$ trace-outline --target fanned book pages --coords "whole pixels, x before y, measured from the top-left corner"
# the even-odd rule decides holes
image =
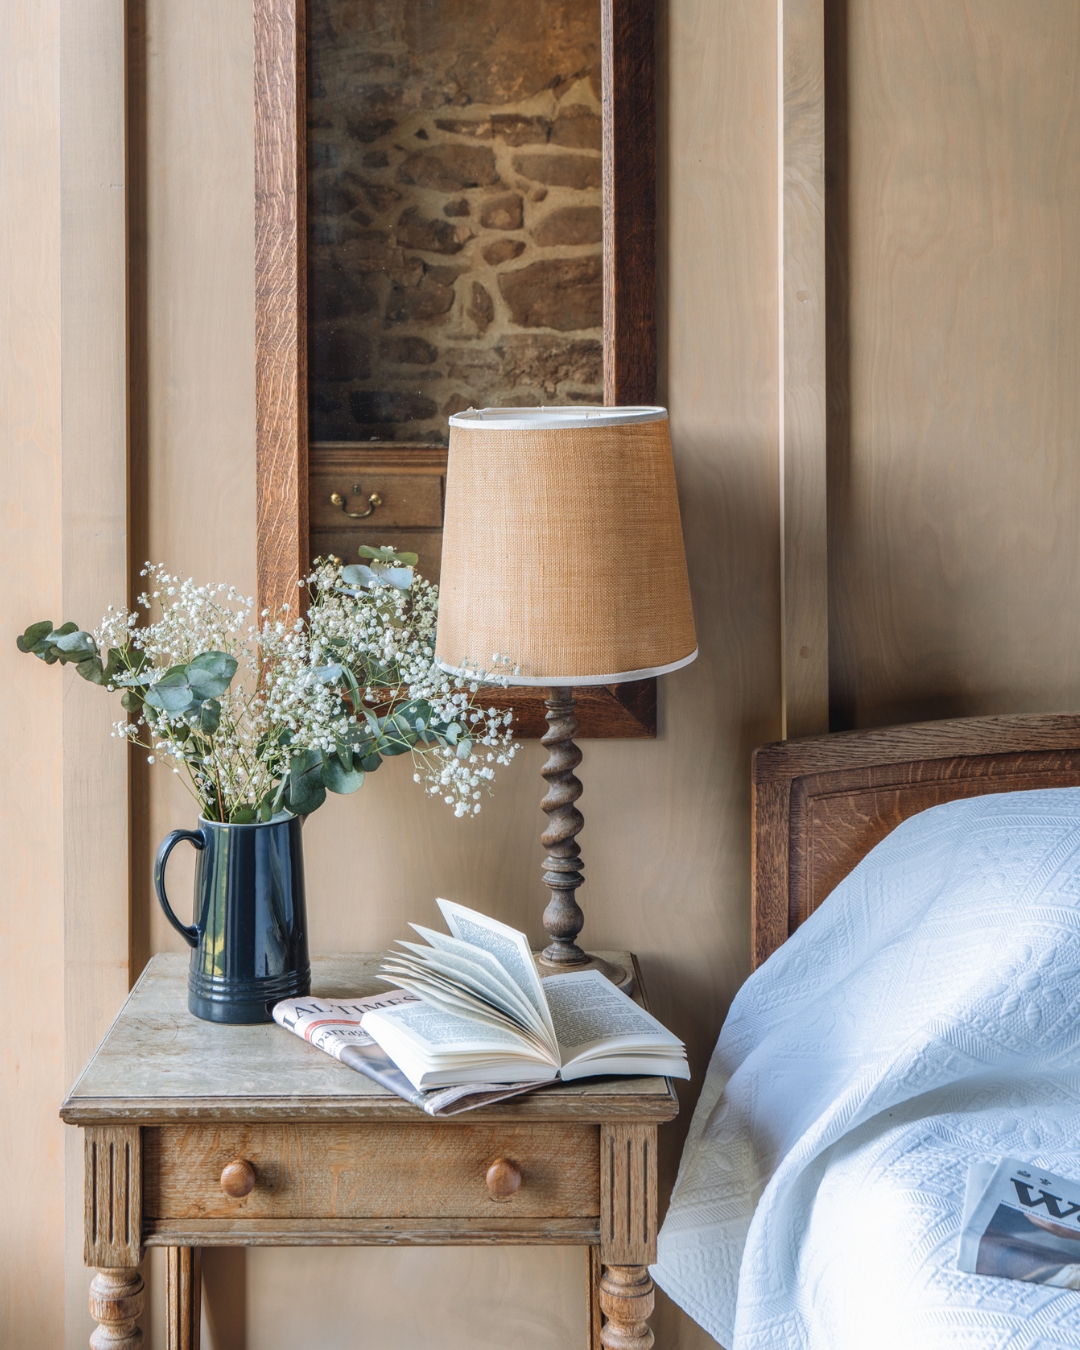
[[[451,936],[411,924],[428,945],[402,941],[403,952],[389,953],[381,969],[387,982],[416,994],[421,1002],[401,1002],[367,1012],[363,1025],[417,1090],[477,1083],[537,1083],[613,1074],[690,1077],[683,1043],[597,971],[571,972],[540,979],[525,934],[458,904],[438,899]]]
[[[279,1001],[273,1008],[273,1017],[281,1026],[433,1116],[446,1117],[509,1098],[534,1089],[536,1085],[533,1081],[506,1084],[476,1083],[431,1091],[419,1090],[411,1083],[361,1025],[363,1017],[375,1009],[420,1001],[415,995],[399,989],[382,995],[342,999],[294,998]]]

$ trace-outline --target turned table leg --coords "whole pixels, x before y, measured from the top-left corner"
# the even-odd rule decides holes
[[[646,1265],[621,1266],[605,1264],[599,1287],[599,1304],[605,1320],[600,1335],[601,1345],[607,1350],[649,1350],[655,1338],[647,1323],[654,1306],[654,1287]]]
[[[143,1305],[143,1279],[138,1269],[118,1268],[98,1268],[90,1286],[89,1306],[91,1314],[99,1324],[90,1339],[91,1350],[139,1350],[143,1342],[143,1334],[137,1324]]]
[[[657,1206],[656,1125],[608,1124],[601,1127],[600,1140],[601,1202],[599,1259],[602,1264],[598,1290],[599,1307],[604,1319],[599,1338],[604,1350],[649,1350],[655,1340],[647,1324],[654,1305],[654,1287],[647,1268],[656,1258]]]
[[[167,1350],[200,1350],[201,1298],[201,1249],[189,1247],[170,1247],[166,1249],[167,1261],[166,1299],[167,1305]]]

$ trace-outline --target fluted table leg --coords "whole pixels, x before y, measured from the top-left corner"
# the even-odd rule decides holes
[[[144,1282],[137,1268],[98,1268],[90,1286],[90,1313],[99,1324],[90,1339],[91,1350],[139,1350],[143,1343],[143,1334],[138,1325],[138,1319],[142,1311]]]

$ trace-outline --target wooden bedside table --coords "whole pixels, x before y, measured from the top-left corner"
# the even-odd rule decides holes
[[[664,1078],[578,1080],[444,1121],[435,1120],[275,1025],[232,1027],[197,1021],[186,1010],[187,956],[164,953],[153,958],[61,1109],[63,1120],[83,1127],[85,1146],[85,1262],[98,1270],[91,1284],[90,1310],[101,1325],[90,1344],[137,1350],[143,1282],[137,1268],[146,1245],[167,1247],[168,1350],[199,1350],[200,1246],[249,1245],[549,1244],[589,1246],[589,1350],[648,1350],[654,1289],[646,1267],[656,1259],[656,1125],[678,1114],[672,1083]],[[376,978],[379,954],[313,958],[312,994],[327,997],[374,993],[386,988]],[[630,953],[602,953],[608,960],[634,965],[636,997],[644,1003],[639,971]]]

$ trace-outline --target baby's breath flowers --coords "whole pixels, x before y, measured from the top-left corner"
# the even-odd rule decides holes
[[[415,555],[364,547],[362,566],[319,560],[303,583],[309,598],[306,614],[254,615],[254,602],[222,584],[200,585],[171,575],[161,564],[145,564],[146,588],[135,611],[110,608],[92,634],[69,623],[56,630],[48,620],[31,626],[17,639],[20,648],[50,663],[75,663],[80,676],[116,691],[131,719],[116,723],[115,734],[138,745],[185,777],[205,819],[233,823],[267,821],[282,812],[303,816],[318,808],[331,792],[352,793],[385,757],[411,753],[415,780],[461,815],[475,814],[494,780],[495,766],[508,764],[515,753],[510,712],[479,706],[483,682],[501,683],[498,673],[472,672],[465,678],[447,675],[434,664],[434,640],[438,603],[438,588],[414,574]]]

